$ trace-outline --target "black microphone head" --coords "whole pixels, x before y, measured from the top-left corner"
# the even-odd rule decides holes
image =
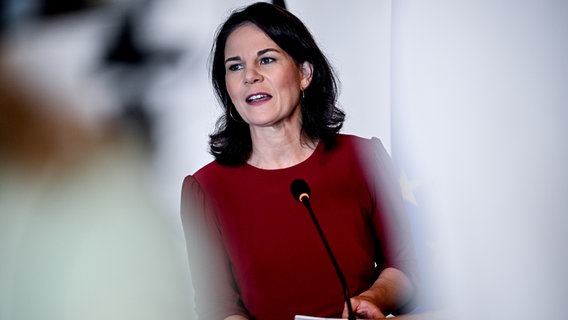
[[[304,199],[309,199],[311,195],[311,192],[309,187],[307,183],[302,179],[295,179],[291,184],[291,192],[295,200],[300,201],[298,202],[303,202]]]

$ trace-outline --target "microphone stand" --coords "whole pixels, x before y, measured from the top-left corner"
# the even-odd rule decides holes
[[[348,320],[357,320],[351,304],[347,285],[343,274],[338,264],[328,243],[314,214],[309,201],[309,197],[301,197],[300,200],[304,205],[307,209],[313,221],[332,262],[336,271],[338,277],[341,283],[343,290],[344,298],[347,306],[348,312]]]

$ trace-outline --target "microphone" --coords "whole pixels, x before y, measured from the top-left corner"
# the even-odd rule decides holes
[[[351,305],[349,293],[347,285],[343,274],[324,235],[311,207],[310,203],[311,191],[307,183],[301,179],[296,179],[290,184],[291,192],[295,200],[296,200],[303,204],[307,209],[310,215],[322,241],[332,262],[342,287],[344,296],[348,311],[348,320],[356,320],[356,318]]]

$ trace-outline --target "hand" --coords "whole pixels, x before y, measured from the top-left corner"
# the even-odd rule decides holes
[[[231,315],[227,317],[223,320],[248,320],[247,318],[241,315]]]
[[[362,316],[362,319],[382,319],[386,317],[379,308],[374,304],[370,298],[363,296],[355,296],[350,299],[351,304],[354,312],[358,318]],[[345,304],[342,315],[343,318],[348,318],[348,311],[347,304]]]

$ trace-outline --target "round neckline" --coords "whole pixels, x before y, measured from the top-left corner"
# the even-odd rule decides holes
[[[304,160],[298,163],[288,167],[273,169],[266,169],[257,167],[248,163],[245,163],[244,166],[248,168],[263,172],[283,172],[289,170],[293,170],[293,169],[301,167],[312,161],[321,151],[320,149],[323,148],[323,144],[319,141],[311,154]]]

